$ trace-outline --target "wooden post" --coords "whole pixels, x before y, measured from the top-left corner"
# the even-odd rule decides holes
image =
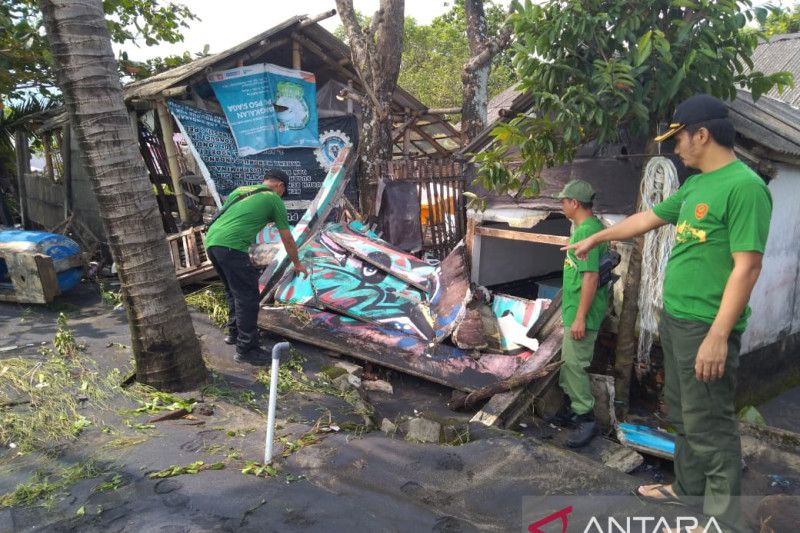
[[[28,140],[25,132],[18,129],[15,133],[16,163],[17,171],[17,188],[19,195],[19,207],[21,222],[23,229],[27,229],[29,221],[28,218],[28,210],[27,195],[25,179],[26,174],[30,171],[30,164],[28,156]]]
[[[411,144],[410,139],[410,134],[411,132],[409,128],[405,128],[403,135],[404,135],[403,142],[403,157],[407,159],[409,157],[409,153]],[[405,121],[409,121],[410,110],[407,106],[405,109]]]
[[[62,132],[62,139],[61,146],[64,189],[64,218],[68,219],[72,209],[72,179],[71,156],[71,126],[68,121],[63,127]]]
[[[347,108],[347,113],[349,114],[353,114],[354,110],[353,100],[348,98],[346,102]],[[351,92],[352,92],[354,84],[352,79],[348,79],[348,87]]]
[[[299,41],[293,38],[292,43],[292,63],[293,69],[300,70],[301,68],[301,57],[300,46],[301,46]]]
[[[188,220],[188,215],[184,196],[182,188],[180,184],[180,173],[177,158],[177,153],[173,139],[174,133],[172,119],[164,101],[160,99],[157,104],[158,115],[162,133],[162,139],[167,157],[170,174],[174,193],[177,203],[180,221],[184,225]]]

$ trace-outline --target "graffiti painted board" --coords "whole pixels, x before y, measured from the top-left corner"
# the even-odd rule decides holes
[[[492,300],[492,311],[498,322],[502,350],[508,351],[520,349],[523,345],[531,349],[537,349],[529,345],[533,339],[526,339],[527,333],[539,317],[542,311],[546,309],[552,300],[545,299],[530,300],[503,294],[495,293]]]
[[[392,246],[387,242],[358,233],[344,226],[336,225],[327,230],[329,237],[345,249],[360,258],[422,290],[431,291],[429,277],[436,271],[434,267],[423,261]]]
[[[434,339],[433,321],[426,301],[421,292],[398,279],[348,253],[326,237],[326,232],[320,232],[300,249],[300,259],[310,272],[309,277],[297,276],[288,270],[277,284],[275,298],[278,304],[303,305],[331,311],[368,323],[379,325],[390,330],[428,340]]]
[[[467,392],[475,390],[510,376],[532,355],[528,352],[512,356],[502,354],[484,356],[477,360],[469,356],[468,352],[445,344],[431,344],[423,340],[378,326],[328,312],[305,308],[301,312],[285,307],[265,307],[260,310],[258,324],[260,328],[282,336],[328,349]]]
[[[435,334],[437,339],[442,339],[450,335],[466,314],[467,304],[472,298],[469,275],[467,267],[466,255],[464,242],[462,240],[440,264],[432,278],[435,283],[430,302],[430,308],[434,323]]]
[[[336,160],[330,169],[318,193],[305,212],[301,219],[292,230],[293,238],[299,248],[320,230],[331,211],[343,194],[348,181],[346,176],[353,162],[349,148],[344,148],[339,154]],[[280,278],[289,263],[289,259],[284,248],[280,247],[272,263],[263,272],[259,281],[259,288],[263,300],[268,299],[269,295],[275,284]]]

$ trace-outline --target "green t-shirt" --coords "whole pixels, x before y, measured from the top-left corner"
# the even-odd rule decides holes
[[[213,246],[222,246],[244,252],[248,251],[250,245],[254,243],[258,232],[272,221],[277,229],[288,229],[289,227],[285,205],[279,196],[263,185],[251,185],[236,188],[227,198],[223,208],[231,203],[237,196],[255,190],[260,191],[233,204],[214,222],[208,230],[205,244],[207,248]]]
[[[600,258],[608,249],[607,243],[603,243],[591,250],[588,254],[586,260],[578,260],[573,249],[567,252],[564,264],[562,298],[562,316],[565,327],[570,327],[574,321],[579,306],[582,282],[582,272],[599,272]],[[599,330],[605,315],[608,304],[608,290],[606,285],[598,288],[585,319],[585,326],[587,330]],[[576,227],[570,239],[570,244],[580,241],[606,228],[597,217],[591,216]]]
[[[750,251],[763,253],[766,245],[772,208],[771,194],[762,179],[745,164],[738,160],[712,172],[691,176],[677,192],[653,208],[653,212],[660,218],[676,225],[676,239],[666,269],[663,290],[664,309],[674,317],[712,323],[717,315],[724,289],[734,265],[732,253]],[[751,311],[748,305],[735,325],[734,331],[743,331]]]

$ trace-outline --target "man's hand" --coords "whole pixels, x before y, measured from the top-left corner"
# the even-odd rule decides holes
[[[592,236],[572,244],[566,246],[561,248],[561,251],[565,251],[574,250],[577,258],[582,261],[587,259],[588,254],[597,244]]]
[[[296,275],[297,274],[303,274],[303,278],[306,279],[309,275],[309,273],[305,266],[301,263],[297,263],[293,264],[293,266]]]
[[[697,379],[707,383],[721,378],[724,374],[728,349],[727,338],[709,331],[697,352],[695,370]]]
[[[571,328],[571,335],[573,340],[579,341],[585,337],[585,318],[576,317],[573,322]]]

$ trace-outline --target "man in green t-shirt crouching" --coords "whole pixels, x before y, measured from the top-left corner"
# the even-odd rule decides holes
[[[228,334],[225,338],[226,344],[236,344],[236,361],[249,360],[261,360],[269,355],[260,347],[257,326],[259,302],[258,283],[260,272],[251,262],[248,251],[259,231],[271,222],[275,224],[287,253],[294,265],[294,270],[307,276],[308,272],[299,259],[296,244],[289,228],[286,208],[281,198],[285,194],[287,175],[278,169],[266,172],[262,184],[238,187],[226,198],[221,215],[210,225],[206,237],[206,248],[208,256],[225,287],[229,317],[227,326]]]
[[[562,315],[564,326],[559,384],[570,400],[571,414],[575,427],[566,443],[571,447],[580,447],[589,443],[596,432],[596,424],[593,413],[594,401],[587,369],[593,358],[595,342],[608,305],[608,294],[606,285],[598,288],[600,259],[607,249],[607,245],[603,244],[594,248],[583,258],[578,258],[572,250],[567,251],[564,264],[562,296]],[[561,200],[563,213],[573,223],[574,229],[569,243],[578,242],[606,228],[592,212],[595,193],[590,184],[581,180],[573,180],[567,184],[558,196]]]
[[[670,421],[677,431],[674,464],[676,480],[672,485],[646,485],[638,488],[639,495],[648,500],[664,503],[685,503],[695,498],[703,499],[703,513],[715,517],[725,531],[744,531],[739,498],[741,479],[741,442],[734,407],[734,393],[741,336],[750,312],[747,302],[760,273],[770,222],[772,203],[770,192],[763,180],[735,156],[734,149],[735,131],[726,106],[719,100],[708,95],[695,95],[677,106],[670,130],[655,139],[660,142],[672,136],[676,138],[675,152],[687,167],[699,169],[701,173],[689,177],[677,192],[650,210],[629,217],[620,223],[566,248],[583,258],[598,244],[613,240],[625,240],[669,223],[676,225],[676,239],[665,272],[660,332],[665,368],[665,397]]]

